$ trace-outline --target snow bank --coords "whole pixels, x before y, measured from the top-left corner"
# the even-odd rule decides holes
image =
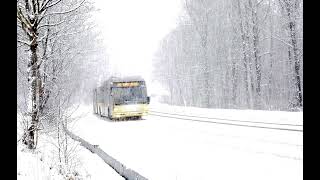
[[[111,167],[106,164],[98,157],[89,152],[89,151],[81,146],[76,145],[74,150],[76,154],[70,161],[73,161],[74,170],[74,174],[70,174],[63,175],[59,173],[58,166],[58,161],[56,153],[57,149],[54,144],[54,140],[50,137],[43,134],[39,137],[39,141],[37,149],[34,151],[27,149],[19,140],[22,135],[22,131],[20,122],[21,118],[18,114],[17,131],[17,141],[19,141],[17,144],[17,180],[65,180],[69,178],[73,178],[75,180],[99,180],[104,179],[121,180],[125,179],[115,172]]]

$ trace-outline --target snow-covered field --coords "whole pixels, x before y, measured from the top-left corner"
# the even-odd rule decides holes
[[[81,106],[75,116],[82,116],[69,127],[72,132],[93,144],[99,145],[104,151],[125,165],[151,180],[206,179],[247,179],[262,179],[271,180],[279,179],[301,180],[303,175],[303,132],[266,129],[187,121],[149,115],[142,120],[114,122],[93,114],[91,106]],[[210,117],[236,119],[241,120],[270,122],[274,123],[303,124],[302,112],[258,111],[250,110],[233,110],[211,109],[171,106],[160,104],[151,104],[151,108],[157,111]],[[98,179],[107,179],[104,174],[95,174]],[[103,169],[96,168],[98,172]]]

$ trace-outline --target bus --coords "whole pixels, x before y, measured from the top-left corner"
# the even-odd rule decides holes
[[[94,89],[93,92],[93,110],[95,114],[99,114],[101,116],[107,117],[112,120],[115,119],[122,119],[130,117],[134,117],[139,119],[143,116],[147,115],[149,108],[150,98],[147,94],[147,90],[145,81],[142,77],[136,76],[132,76],[130,77],[110,77],[107,81],[103,82],[101,86]]]

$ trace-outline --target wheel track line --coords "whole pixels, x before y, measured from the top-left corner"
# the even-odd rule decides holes
[[[149,113],[149,115],[154,116],[164,117],[176,119],[188,121],[192,121],[206,123],[210,123],[226,125],[239,126],[245,127],[260,128],[266,129],[279,130],[288,131],[303,132],[303,130],[297,129],[282,128],[270,127],[263,126],[249,125],[242,124],[228,123],[224,122],[210,121],[200,120],[194,119],[190,119],[178,117],[170,116],[166,115],[162,115],[151,113]]]
[[[191,117],[207,119],[226,120],[225,121],[243,122],[244,122],[260,124],[267,124],[278,125],[295,126],[304,126],[299,124],[294,124],[278,123],[273,123],[257,121],[250,121],[240,120],[230,119],[222,118],[206,117],[200,116],[186,115],[170,113],[165,112],[155,111],[151,110],[150,112],[152,112],[162,114],[174,115],[178,116]]]

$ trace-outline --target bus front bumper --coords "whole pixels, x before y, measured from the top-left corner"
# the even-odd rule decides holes
[[[113,110],[112,117],[115,118],[131,117],[142,116],[148,115],[148,110],[149,112],[148,105],[149,104],[136,104],[132,105],[133,104],[129,105],[115,105]]]

